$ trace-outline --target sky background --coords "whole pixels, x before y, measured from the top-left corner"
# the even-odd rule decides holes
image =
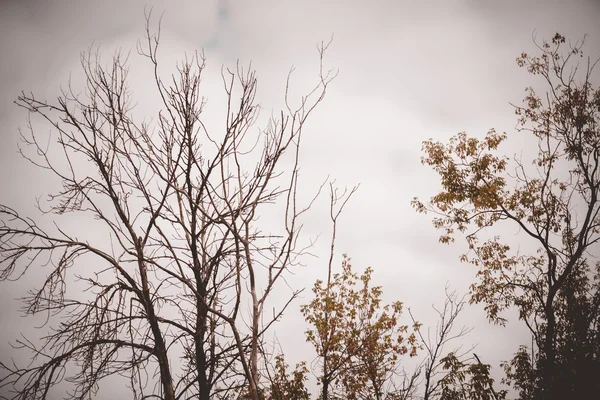
[[[32,214],[34,200],[52,188],[53,181],[22,160],[17,152],[18,127],[25,128],[26,113],[12,104],[21,91],[31,91],[41,98],[53,100],[71,75],[74,83],[81,74],[79,54],[96,43],[108,62],[116,47],[130,52],[131,86],[140,117],[155,117],[156,100],[147,60],[135,53],[136,40],[144,36],[144,6],[153,7],[156,18],[163,12],[160,58],[164,77],[187,52],[204,49],[207,58],[203,94],[209,101],[205,113],[215,130],[222,124],[222,85],[219,71],[222,65],[234,67],[237,60],[256,69],[259,83],[258,98],[267,116],[282,105],[286,74],[293,65],[292,94],[297,99],[317,82],[318,64],[317,44],[335,37],[325,56],[325,67],[340,70],[325,99],[306,126],[302,159],[302,191],[308,199],[329,174],[339,187],[361,185],[340,219],[336,254],[348,253],[359,272],[370,264],[374,269],[374,282],[383,285],[386,301],[402,300],[425,325],[436,323],[430,304],[443,304],[445,286],[464,294],[475,278],[475,268],[457,260],[466,243],[460,240],[453,246],[438,244],[439,233],[432,227],[427,216],[415,213],[409,205],[414,195],[425,200],[439,190],[439,178],[420,162],[422,141],[432,138],[443,141],[461,131],[483,136],[491,127],[511,134],[509,153],[519,152],[524,142],[514,130],[516,119],[510,102],[520,103],[525,87],[539,83],[516,65],[515,58],[523,51],[533,51],[532,35],[549,40],[557,31],[575,41],[588,33],[587,50],[590,55],[600,55],[600,1],[317,1],[126,1],[1,1],[0,5],[0,163],[0,202]],[[478,343],[477,355],[494,366],[496,377],[500,377],[499,361],[508,359],[520,344],[529,344],[529,337],[517,322],[502,328],[488,325],[481,307],[470,306],[460,321],[475,328],[465,343]],[[305,268],[294,277],[294,287],[310,287],[315,279],[326,277],[328,235],[327,198],[322,196],[306,220],[306,236],[322,235],[312,252],[321,257],[307,260]],[[3,359],[12,354],[6,341],[31,328],[31,324],[18,317],[16,297],[25,293],[27,278],[15,284],[0,283],[0,354]],[[305,325],[297,308],[311,297],[308,289],[276,328],[278,338],[291,363],[315,358],[309,345],[304,343]],[[70,228],[78,229],[76,220]]]

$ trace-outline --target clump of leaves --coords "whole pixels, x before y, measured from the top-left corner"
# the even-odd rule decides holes
[[[308,369],[305,362],[298,363],[295,368],[291,373],[288,373],[288,368],[289,366],[285,361],[284,355],[281,354],[275,357],[275,371],[271,385],[271,400],[309,400],[309,394],[305,386],[308,376]]]
[[[482,363],[475,354],[472,362],[460,360],[455,353],[451,352],[445,357],[441,359],[443,367],[447,372],[441,382],[441,400],[501,400],[506,398],[507,393],[505,390],[496,392],[493,387],[494,380],[490,375],[490,365]]]

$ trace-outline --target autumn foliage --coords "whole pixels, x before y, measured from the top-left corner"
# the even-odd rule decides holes
[[[358,399],[362,398],[385,399],[402,398],[402,390],[394,386],[395,378],[399,375],[400,357],[407,354],[412,357],[417,354],[418,343],[415,335],[409,331],[409,326],[400,324],[399,320],[403,309],[402,303],[398,301],[391,304],[381,305],[382,288],[378,286],[371,286],[372,268],[368,268],[360,275],[352,271],[352,266],[348,257],[344,254],[340,272],[334,273],[330,282],[317,281],[313,288],[314,298],[309,304],[302,306],[302,311],[310,327],[306,334],[307,339],[315,348],[319,362],[319,379],[323,399]]]
[[[529,162],[516,155],[511,159],[498,150],[510,137],[491,130],[481,140],[461,132],[446,144],[430,140],[424,143],[423,163],[432,167],[441,177],[442,190],[426,205],[415,199],[413,205],[419,212],[434,212],[433,225],[442,230],[441,243],[451,243],[458,234],[465,236],[469,250],[461,259],[478,267],[477,282],[472,285],[472,302],[484,304],[491,322],[504,324],[503,310],[516,309],[532,335],[533,346],[522,345],[512,360],[505,363],[506,381],[518,390],[522,399],[550,399],[583,398],[599,389],[597,377],[600,372],[599,278],[596,245],[600,240],[600,90],[591,83],[597,61],[583,56],[583,41],[568,45],[564,37],[558,34],[550,41],[539,45],[540,56],[521,54],[516,63],[544,82],[546,92],[540,95],[530,86],[522,106],[515,106],[518,122],[516,135],[531,135],[538,141],[537,153]],[[516,226],[527,246],[517,246],[501,234],[503,226]]]
[[[301,137],[309,115],[322,102],[335,73],[322,69],[326,44],[319,47],[319,66],[316,83],[295,109],[289,105],[287,80],[284,109],[258,130],[257,75],[239,66],[233,71],[223,69],[222,80],[226,96],[225,131],[214,134],[205,126],[200,84],[206,61],[199,52],[179,66],[177,76],[161,79],[158,66],[159,30],[152,32],[147,14],[146,37],[137,50],[153,69],[155,91],[162,104],[154,127],[134,119],[127,82],[127,60],[118,53],[109,67],[102,67],[99,53],[87,52],[81,59],[86,82],[83,94],[67,88],[53,103],[23,92],[15,103],[49,125],[52,133],[46,138],[29,119],[27,133],[22,134],[24,157],[62,183],[38,211],[52,223],[44,225],[6,205],[0,205],[0,280],[7,281],[31,273],[43,276],[41,286],[30,290],[23,300],[26,316],[44,315],[52,323],[47,334],[33,340],[20,338],[15,345],[31,360],[27,363],[0,361],[0,399],[45,399],[65,391],[73,399],[91,399],[110,378],[122,383],[130,398],[187,399],[320,400],[506,400],[513,393],[521,400],[584,399],[600,390],[600,253],[600,91],[592,82],[597,61],[583,56],[584,40],[572,44],[559,34],[538,46],[539,55],[521,54],[516,63],[542,82],[541,88],[528,87],[523,104],[515,107],[518,132],[507,134],[491,129],[480,137],[461,132],[444,143],[432,139],[424,142],[422,163],[437,172],[441,188],[427,203],[415,198],[412,205],[420,213],[430,213],[444,245],[464,237],[466,248],[461,260],[475,267],[475,282],[471,285],[470,302],[484,305],[489,322],[504,325],[508,310],[516,310],[532,339],[518,348],[512,358],[502,363],[502,389],[492,377],[492,368],[471,351],[451,343],[470,332],[454,325],[467,302],[448,292],[435,329],[429,331],[399,299],[385,304],[382,287],[373,284],[373,267],[355,268],[346,254],[336,263],[335,242],[339,215],[356,188],[342,194],[330,183],[331,248],[328,262],[301,309],[306,325],[302,328],[315,356],[289,367],[284,349],[269,346],[266,339],[303,289],[295,287],[271,314],[264,309],[307,252],[298,245],[303,215],[317,199],[322,186],[306,205],[298,201]],[[538,143],[531,158],[508,154],[506,146],[522,134]],[[64,219],[69,214],[86,219],[103,235],[100,240],[85,230],[72,231]],[[261,213],[275,209],[281,217],[274,232],[259,222]],[[517,239],[506,233],[506,228],[518,228]],[[315,380],[318,393],[310,393]]]

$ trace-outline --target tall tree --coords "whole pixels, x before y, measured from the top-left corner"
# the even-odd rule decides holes
[[[600,90],[591,83],[597,60],[583,57],[584,40],[568,45],[563,35],[556,34],[551,41],[538,45],[539,55],[520,54],[516,62],[545,83],[546,91],[542,96],[529,86],[523,106],[514,106],[519,119],[516,130],[537,139],[537,153],[530,164],[521,157],[507,158],[497,150],[508,137],[491,129],[482,140],[460,133],[445,144],[431,140],[424,142],[424,162],[440,174],[442,189],[426,206],[416,198],[412,205],[420,212],[435,212],[434,226],[444,231],[440,239],[444,243],[452,242],[457,232],[466,234],[469,250],[462,258],[478,267],[478,281],[472,285],[472,301],[484,304],[490,321],[504,323],[502,311],[515,307],[534,338],[532,348],[523,347],[506,366],[508,381],[520,389],[522,399],[543,399],[584,398],[590,393],[599,393],[600,385],[596,378],[600,372],[599,317],[600,295],[598,289],[597,244],[600,240]],[[519,229],[523,245],[532,244],[536,251],[529,252],[499,235],[499,228],[513,225]]]
[[[107,376],[125,376],[134,398],[160,397],[169,400],[188,398],[212,399],[248,386],[251,399],[258,400],[262,382],[258,361],[261,338],[290,302],[283,302],[271,318],[262,311],[271,292],[303,253],[296,245],[301,227],[298,217],[305,211],[296,200],[302,129],[315,106],[320,103],[333,76],[322,69],[323,45],[320,49],[320,79],[296,109],[286,99],[286,108],[262,130],[255,129],[259,108],[255,101],[257,82],[256,73],[239,68],[221,74],[227,98],[223,132],[209,132],[203,121],[204,100],[200,91],[200,78],[205,65],[203,55],[197,53],[178,66],[178,74],[165,82],[158,72],[159,27],[155,34],[150,32],[150,15],[146,15],[146,41],[137,49],[153,65],[156,94],[162,105],[154,126],[134,121],[127,81],[127,59],[118,53],[109,68],[102,67],[99,54],[91,51],[81,58],[87,86],[81,95],[69,88],[52,104],[25,93],[15,102],[51,126],[51,136],[39,132],[39,125],[30,121],[28,134],[22,133],[25,157],[63,184],[40,208],[46,215],[38,221],[21,215],[16,209],[0,205],[0,279],[5,280],[29,274],[45,274],[45,282],[25,299],[26,315],[48,313],[51,322],[50,333],[39,341],[20,340],[18,344],[33,357],[27,366],[1,364],[0,389],[16,399],[41,399],[50,397],[54,387],[63,382],[74,399],[89,398]],[[257,218],[268,207],[279,207],[282,218],[277,232],[264,232]],[[65,222],[70,214],[80,221],[75,227]],[[147,376],[156,367],[158,382]],[[86,291],[75,285],[74,278],[86,285]],[[289,168],[282,171],[284,157]],[[49,228],[42,222],[52,220]]]

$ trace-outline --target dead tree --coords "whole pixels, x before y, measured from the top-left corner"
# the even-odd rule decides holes
[[[289,104],[286,85],[286,108],[263,129],[254,128],[260,110],[255,100],[257,84],[256,73],[240,68],[223,71],[222,78],[228,99],[223,132],[209,132],[203,120],[204,99],[200,96],[200,78],[205,66],[204,56],[198,53],[178,66],[178,72],[168,83],[159,76],[158,63],[159,28],[153,35],[148,14],[145,41],[138,45],[138,52],[152,63],[157,96],[163,104],[154,126],[134,121],[127,83],[127,58],[117,53],[109,67],[102,67],[99,53],[91,50],[81,57],[86,79],[84,93],[78,94],[69,86],[53,104],[23,93],[15,103],[44,120],[53,129],[49,138],[29,119],[28,132],[22,134],[24,157],[61,181],[63,187],[38,206],[45,215],[40,221],[53,221],[50,228],[6,205],[0,205],[0,279],[5,280],[28,274],[44,274],[46,281],[25,299],[26,315],[49,314],[49,333],[39,341],[19,340],[18,345],[33,356],[29,365],[1,363],[0,388],[8,399],[46,399],[58,383],[69,384],[71,398],[84,399],[97,391],[103,378],[117,376],[127,377],[133,398],[206,399],[229,396],[230,391],[248,387],[251,399],[259,399],[261,379],[258,363],[260,341],[266,330],[278,319],[297,292],[272,315],[263,313],[264,304],[278,283],[299,261],[302,251],[297,242],[301,226],[298,218],[311,204],[297,205],[299,154],[303,126],[312,110],[320,103],[334,74],[322,70],[324,46],[319,47],[320,62],[319,81],[296,109]],[[281,207],[280,232],[264,231],[257,218],[268,207]],[[60,222],[69,215],[77,216],[80,227],[70,227]],[[282,159],[290,168],[282,170]],[[87,286],[82,294],[80,282]]]

